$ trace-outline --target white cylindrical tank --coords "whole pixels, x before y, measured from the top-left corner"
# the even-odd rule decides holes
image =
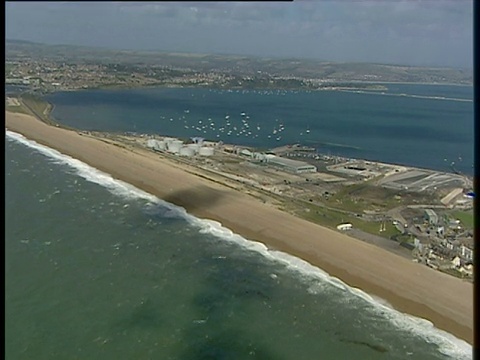
[[[253,153],[253,158],[256,160],[262,161],[266,160],[266,158],[265,154],[259,153]]]
[[[195,155],[195,150],[193,148],[184,146],[185,147],[180,148],[179,153],[180,156],[184,156],[191,157]]]
[[[183,142],[179,140],[172,140],[168,145],[168,151],[174,153],[178,153],[183,144]]]
[[[198,153],[200,148],[200,145],[196,144],[188,144],[187,147],[193,149],[195,153]]]
[[[167,147],[168,147],[168,146],[172,141],[176,140],[176,139],[168,137],[165,137],[163,140],[165,143]]]
[[[156,143],[157,147],[156,146],[155,150],[163,151],[166,150],[166,143],[163,141],[158,141],[157,139],[157,145]]]
[[[157,140],[153,139],[148,139],[147,142],[147,147],[150,148],[154,149],[157,145]]]
[[[210,156],[214,155],[214,148],[210,147],[201,147],[199,150],[199,155],[204,156]]]

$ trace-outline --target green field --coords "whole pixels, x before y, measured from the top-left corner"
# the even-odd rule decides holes
[[[336,226],[342,223],[351,223],[353,227],[368,233],[390,239],[391,236],[399,234],[397,228],[389,222],[385,222],[385,231],[380,232],[380,228],[381,224],[378,222],[367,222],[358,217],[346,214],[342,212],[329,209],[311,204],[296,202],[287,205],[284,207],[287,211],[295,213],[296,215],[314,223],[334,229],[336,229]]]
[[[473,211],[467,211],[455,210],[457,211],[453,211],[449,214],[454,218],[460,220],[460,221],[465,228],[468,228],[473,229],[474,223],[474,218]]]
[[[361,213],[365,210],[384,210],[393,208],[399,206],[408,201],[408,197],[395,198],[398,192],[373,185],[375,179],[370,180],[362,183],[346,186],[342,188],[328,200],[328,206],[352,212]]]

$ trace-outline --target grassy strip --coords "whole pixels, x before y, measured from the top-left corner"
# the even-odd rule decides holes
[[[471,211],[467,211],[458,210],[450,212],[452,213],[449,214],[456,219],[460,220],[460,221],[465,228],[473,229],[474,225],[474,219],[473,212]]]
[[[298,201],[292,201],[290,202],[284,201],[284,210],[291,212],[304,219],[320,225],[334,229],[341,223],[351,223],[353,227],[357,228],[365,232],[375,235],[390,239],[391,236],[399,234],[397,228],[389,222],[385,222],[385,231],[380,232],[380,228],[381,224],[377,222],[369,222],[357,217],[346,214],[343,212],[331,209],[327,209],[323,207],[308,203],[302,203]]]
[[[471,277],[461,272],[456,269],[450,269],[446,268],[448,269],[439,269],[441,272],[454,276],[458,278],[467,279],[471,278]]]

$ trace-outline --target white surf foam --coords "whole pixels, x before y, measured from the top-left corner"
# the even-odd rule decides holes
[[[160,199],[123,181],[115,179],[110,175],[67,155],[61,153],[56,150],[40,144],[32,140],[26,138],[22,135],[6,129],[7,137],[24,145],[36,150],[50,159],[55,163],[60,164],[67,165],[74,170],[76,174],[88,181],[98,184],[106,188],[114,194],[127,199],[143,199],[155,204],[163,204],[176,210],[181,214],[186,213],[185,209],[175,206]]]
[[[284,264],[287,268],[299,274],[301,278],[313,280],[315,285],[320,287],[322,283],[328,283],[339,289],[354,295],[371,304],[373,309],[387,318],[400,329],[413,333],[427,342],[436,344],[440,352],[455,359],[472,359],[473,355],[471,345],[447,332],[434,327],[429,321],[400,312],[394,309],[385,302],[369,295],[362,290],[350,287],[339,279],[331,276],[326,272],[297,257],[275,250],[269,250],[264,244],[248,240],[226,228],[216,221],[205,219],[200,219],[188,214],[184,208],[166,202],[146,192],[120,180],[113,179],[110,175],[94,168],[76,159],[28,139],[20,134],[6,130],[6,136],[11,139],[36,150],[58,163],[68,165],[80,176],[89,181],[105,187],[114,194],[129,199],[136,199],[140,198],[146,200],[150,203],[164,206],[186,220],[192,225],[199,228],[201,233],[207,233],[227,241],[235,243],[248,250],[257,252],[269,260]],[[314,285],[308,291],[312,292],[319,291]]]

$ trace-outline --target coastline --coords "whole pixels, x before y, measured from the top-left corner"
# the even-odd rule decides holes
[[[48,125],[28,115],[6,112],[6,128],[21,134],[35,141],[78,159],[121,180],[125,181],[160,198],[185,208],[190,213],[198,217],[219,221],[226,227],[248,239],[262,242],[270,248],[280,250],[303,259],[352,286],[384,299],[397,310],[430,320],[437,327],[473,344],[473,285],[461,280],[409,261],[372,245],[298,218],[267,205],[247,195],[192,174],[177,164],[172,163],[151,152],[138,150],[133,151],[110,144],[94,138],[80,135],[74,131]]]
[[[327,88],[319,88],[315,89],[303,88],[264,88],[260,87],[247,90],[257,90],[261,91],[268,90],[305,91],[314,92],[329,91],[352,92],[357,93],[358,91],[368,93],[374,91],[386,91],[389,89],[384,85],[416,85],[439,86],[473,87],[473,84],[457,83],[404,82],[400,81],[374,81],[352,80],[346,80],[345,82],[354,84],[378,86],[383,88],[349,87],[341,87],[342,82],[333,83]],[[140,85],[136,84],[100,84],[96,86],[76,88],[66,88],[50,89],[36,95],[41,97],[47,94],[52,94],[60,92],[76,92],[96,90],[120,90],[145,89],[161,87],[168,88],[180,88],[203,89],[241,90],[245,88],[240,86],[236,86],[225,88],[213,84],[207,86],[187,84],[169,84],[149,83]]]
[[[430,82],[412,82],[396,81],[398,82],[392,81],[358,81],[361,83],[383,84],[390,84],[395,85],[395,84],[416,85],[421,85],[442,86],[456,86],[473,87],[473,83],[469,84],[465,83],[452,83],[444,82],[446,83]]]

